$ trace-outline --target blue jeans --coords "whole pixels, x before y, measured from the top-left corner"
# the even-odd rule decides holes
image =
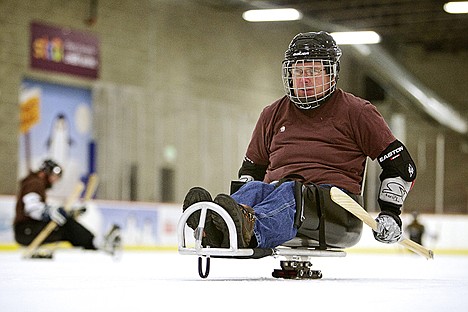
[[[253,208],[255,212],[256,219],[254,227],[254,233],[259,248],[274,248],[295,237],[298,230],[294,227],[294,223],[296,208],[296,204],[294,194],[294,181],[283,182],[278,188],[273,184],[268,184],[258,181],[253,181],[245,184],[236,192],[232,196],[238,203],[247,205]]]

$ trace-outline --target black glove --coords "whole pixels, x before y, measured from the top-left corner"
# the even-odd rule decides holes
[[[377,230],[373,231],[374,237],[377,241],[388,244],[395,243],[399,241],[402,235],[402,222],[399,216],[389,211],[382,211],[376,219],[377,223]]]
[[[49,206],[47,206],[44,215],[46,221],[53,221],[58,224],[56,225],[62,226],[67,222],[68,214],[63,207]]]

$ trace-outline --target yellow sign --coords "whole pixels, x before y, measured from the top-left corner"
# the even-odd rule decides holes
[[[20,130],[22,134],[28,132],[31,127],[35,124],[39,122],[40,118],[40,100],[38,96],[34,96],[29,98],[20,104]]]

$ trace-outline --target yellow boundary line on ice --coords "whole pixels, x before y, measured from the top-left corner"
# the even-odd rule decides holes
[[[125,246],[124,249],[126,251],[177,251],[177,246]],[[4,252],[17,251],[24,249],[26,247],[15,244],[3,244],[5,245],[0,245],[0,252]],[[69,243],[63,242],[59,244],[58,249],[66,249],[73,248]],[[41,246],[41,248],[47,249],[47,245],[43,245],[45,246]]]
[[[381,248],[383,249],[373,248],[351,248],[344,250],[350,254],[400,254],[402,253],[409,254],[412,252],[399,248],[400,249]],[[124,249],[126,251],[177,251],[177,246],[125,246]],[[434,249],[435,259],[439,255],[447,255],[464,256],[468,256],[468,249]],[[25,247],[15,244],[0,244],[0,252],[17,251]],[[59,248],[72,248],[70,244],[64,242],[59,244]]]

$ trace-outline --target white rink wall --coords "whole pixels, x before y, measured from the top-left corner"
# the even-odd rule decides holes
[[[176,204],[112,201],[95,200],[89,205],[86,213],[79,220],[96,235],[103,235],[114,222],[122,227],[125,249],[170,249],[177,250],[177,224],[181,214],[181,205]],[[421,214],[418,219],[424,224],[426,229],[422,244],[440,254],[468,254],[468,216],[462,215],[437,215]],[[0,196],[0,250],[18,249],[18,245],[14,242],[12,224],[15,206],[15,196]],[[392,245],[387,245],[376,242],[373,237],[371,230],[365,226],[360,243],[347,251],[354,252],[399,252],[403,249],[396,244]],[[409,224],[412,218],[410,214],[402,214],[403,225]]]
[[[177,245],[177,236],[176,232],[178,220],[181,214],[181,206],[174,204],[151,203],[137,202],[95,200],[87,205],[87,211],[83,215],[79,217],[79,221],[98,237],[104,235],[113,224],[118,224],[122,229],[125,248],[147,249],[159,248],[162,249],[176,249]],[[15,196],[0,196],[0,250],[5,249],[14,249],[18,247],[14,240],[12,225],[15,207]]]

